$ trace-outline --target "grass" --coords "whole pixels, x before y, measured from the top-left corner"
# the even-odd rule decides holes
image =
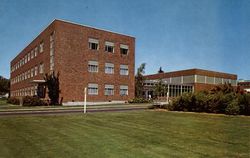
[[[205,114],[184,113],[160,111],[135,111],[137,112],[97,113],[92,113],[85,115],[68,115],[44,116],[0,117],[0,157],[74,157],[92,157],[96,158],[113,157],[140,157],[144,158],[171,157],[250,157],[250,117],[240,116],[211,115]]]

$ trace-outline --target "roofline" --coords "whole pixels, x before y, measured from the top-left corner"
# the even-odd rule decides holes
[[[165,74],[178,72],[187,71],[198,71],[196,70],[201,71],[205,71],[209,72],[218,73],[224,74],[237,76],[237,74],[228,73],[224,72],[217,71],[202,69],[196,68],[192,68],[190,69],[180,70],[165,72],[161,74]],[[156,73],[154,74],[149,74],[144,76],[150,76],[159,74],[160,73]]]
[[[45,25],[45,27],[39,32],[37,36],[35,36],[30,42],[29,41],[27,45],[26,43],[26,46],[20,51],[19,52],[11,61],[10,63],[12,63],[20,54],[22,52],[37,38],[42,34],[40,33],[43,33],[50,25],[56,21],[59,21],[68,23],[72,24],[86,27],[95,29],[108,32],[117,34],[126,36],[134,38],[136,37],[127,34],[123,34],[121,33],[115,32],[108,30],[102,29],[95,27],[90,26],[77,23],[61,19],[56,19],[56,18],[49,23],[50,24]]]
[[[22,52],[37,38],[52,24],[56,19],[54,19],[54,20],[49,23],[50,24],[45,25],[45,27],[39,32],[37,36],[35,36],[29,43],[28,41],[28,45],[27,43],[26,46],[20,51],[19,52],[11,61],[10,63],[12,63],[20,54]]]
[[[127,34],[125,34],[121,33],[108,30],[100,28],[95,27],[88,25],[86,25],[74,22],[62,19],[54,19],[54,21],[60,21],[72,24],[81,26],[95,29],[108,32],[112,33],[126,36],[130,37],[135,38],[134,36]]]

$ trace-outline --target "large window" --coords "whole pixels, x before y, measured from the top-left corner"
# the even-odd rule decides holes
[[[105,95],[114,95],[114,85],[105,85]]]
[[[89,61],[88,64],[88,71],[91,72],[98,72],[98,62],[96,61]]]
[[[110,63],[105,63],[105,73],[108,74],[114,74],[114,64]]]
[[[34,71],[34,76],[36,76],[38,72],[38,66],[35,66]]]
[[[120,65],[120,75],[128,75],[129,71],[128,73],[128,65]]]
[[[98,84],[93,83],[89,83],[88,86],[88,94],[91,95],[98,95]]]
[[[106,40],[105,45],[105,51],[107,52],[114,53],[114,43],[110,42],[107,42]]]
[[[128,95],[128,86],[126,85],[121,85],[120,88],[120,95],[123,96]]]
[[[89,41],[89,49],[95,50],[99,50],[99,41],[96,39],[90,38]]]
[[[120,53],[123,55],[128,55],[128,47],[129,49],[128,45],[120,44]]]

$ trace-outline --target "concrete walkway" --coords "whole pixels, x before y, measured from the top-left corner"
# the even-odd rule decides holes
[[[82,113],[83,113],[83,106],[79,106],[81,107],[40,107],[29,108],[11,109],[4,109],[0,110],[0,117],[8,116],[12,116],[31,115],[48,115],[63,114]],[[124,111],[139,110],[143,110],[148,108],[149,104],[121,104],[117,105],[105,105],[91,106],[87,106],[87,113],[98,112],[107,112]]]

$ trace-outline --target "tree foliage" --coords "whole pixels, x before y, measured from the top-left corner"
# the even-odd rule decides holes
[[[165,96],[167,92],[167,89],[165,85],[164,85],[162,80],[161,79],[155,84],[154,89],[154,95],[157,97]]]
[[[138,69],[137,68],[137,72],[135,78],[135,95],[137,98],[141,98],[143,97],[143,93],[144,83],[145,79],[143,75],[145,73],[145,69],[146,63],[142,63]]]
[[[58,72],[56,76],[54,72],[50,73],[52,74],[45,74],[44,80],[45,78],[45,83],[48,89],[48,95],[50,99],[50,104],[53,105],[58,105],[59,103],[59,95],[60,91],[59,84],[59,74]]]
[[[9,93],[10,89],[10,83],[9,79],[3,78],[5,77],[0,76],[0,95],[5,95],[3,94]]]

